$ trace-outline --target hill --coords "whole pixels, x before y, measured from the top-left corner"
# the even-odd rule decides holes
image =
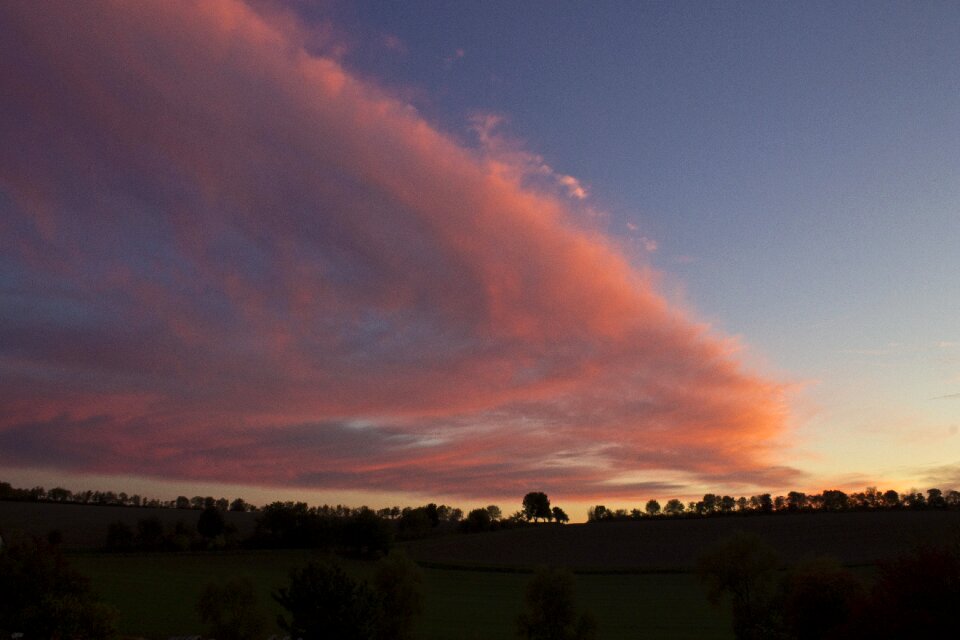
[[[52,530],[58,530],[62,533],[63,547],[69,549],[82,549],[99,548],[104,545],[108,528],[111,523],[121,521],[134,528],[140,519],[157,517],[168,530],[178,521],[183,521],[191,527],[195,527],[201,510],[114,506],[106,506],[33,502],[0,501],[0,534],[21,531],[30,534],[44,536]],[[256,514],[245,512],[224,512],[227,522],[237,527],[239,535],[246,536],[254,530]]]
[[[921,541],[942,541],[949,535],[960,536],[960,511],[887,511],[880,512],[809,513],[765,516],[692,519],[657,518],[635,521],[557,526],[550,524],[506,531],[429,539],[410,543],[406,550],[417,561],[437,566],[503,568],[528,568],[540,565],[566,566],[578,570],[605,572],[613,571],[690,570],[704,549],[737,530],[755,533],[772,545],[787,562],[820,555],[832,556],[849,565],[863,565],[894,557]]]

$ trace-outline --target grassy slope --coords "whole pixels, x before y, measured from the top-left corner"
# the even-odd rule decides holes
[[[135,528],[137,521],[152,517],[160,519],[168,531],[179,519],[194,527],[202,511],[158,508],[147,508],[67,504],[0,501],[0,534],[17,530],[44,537],[51,530],[59,530],[63,535],[63,545],[65,549],[92,548],[103,548],[109,524],[120,520]],[[237,527],[240,536],[252,534],[255,523],[256,513],[225,512],[227,522]]]
[[[583,569],[615,571],[658,568],[687,569],[692,568],[703,549],[738,529],[754,532],[773,546],[787,562],[819,555],[831,555],[848,564],[865,564],[896,556],[921,540],[939,540],[960,530],[960,512],[929,511],[919,512],[890,512],[815,513],[809,514],[699,519],[662,519],[582,525],[545,525],[516,530],[423,540],[409,545],[408,553],[417,560],[438,565],[528,567],[540,565],[557,565]]]

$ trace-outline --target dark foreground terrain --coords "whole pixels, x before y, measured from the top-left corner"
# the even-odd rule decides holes
[[[892,511],[805,514],[695,519],[660,519],[561,526],[548,524],[491,533],[455,534],[400,544],[424,569],[424,611],[416,626],[418,639],[512,638],[530,568],[542,565],[566,566],[576,570],[577,601],[599,620],[599,638],[732,638],[730,610],[709,605],[703,584],[692,570],[698,556],[737,529],[754,533],[773,546],[788,564],[813,556],[830,555],[848,565],[860,565],[854,572],[870,582],[876,573],[875,562],[898,556],[920,542],[960,537],[960,511]],[[271,621],[281,611],[270,595],[286,582],[289,570],[318,555],[310,550],[239,550],[215,552],[106,553],[98,551],[110,522],[122,520],[131,524],[144,517],[157,516],[167,525],[180,520],[195,524],[199,511],[0,502],[0,531],[17,529],[43,536],[52,529],[61,530],[70,563],[91,579],[94,590],[119,612],[119,628],[124,635],[157,639],[201,633],[202,626],[195,606],[205,585],[243,575],[255,583],[259,605]],[[256,513],[232,513],[227,518],[244,534],[252,530]],[[372,562],[345,560],[344,565],[352,575],[363,578],[372,573]]]
[[[437,566],[527,568],[543,565],[564,566],[577,570],[606,572],[692,569],[704,549],[737,530],[755,533],[771,545],[785,562],[791,563],[811,557],[829,555],[848,565],[867,565],[895,557],[921,542],[940,542],[950,535],[960,535],[960,511],[898,511],[784,514],[762,516],[679,519],[660,518],[647,520],[558,526],[547,524],[535,527],[497,532],[430,539],[411,543],[406,550],[415,560]]]

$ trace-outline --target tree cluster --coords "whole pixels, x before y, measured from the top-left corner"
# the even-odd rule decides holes
[[[311,562],[302,568],[291,572],[288,585],[277,590],[272,596],[286,610],[286,614],[278,617],[278,625],[293,637],[308,640],[334,638],[345,640],[411,640],[414,636],[414,624],[423,607],[422,573],[414,563],[401,554],[392,553],[379,562],[371,582],[356,579],[347,574],[340,565],[334,562]]]
[[[370,557],[377,557],[386,553],[389,549],[394,536],[394,526],[368,508],[352,509],[340,506],[310,507],[304,502],[275,502],[263,508],[258,516],[254,533],[249,542],[252,546],[267,548],[308,548],[338,550],[351,555]]]
[[[869,588],[859,577],[830,559],[814,559],[784,570],[776,553],[757,536],[739,532],[708,550],[699,561],[698,570],[708,589],[708,594],[715,603],[727,601],[731,609],[735,636],[740,639],[810,640],[815,639],[876,639],[952,637],[955,632],[956,607],[960,600],[960,544],[954,543],[938,546],[923,546],[892,561],[880,563],[878,580]]]
[[[525,495],[522,502],[522,515],[525,520],[536,522],[541,519],[548,521],[554,521],[558,524],[562,524],[568,522],[569,518],[565,512],[560,507],[556,506],[551,507],[550,501],[547,495],[542,492],[530,492]]]
[[[122,521],[116,521],[110,524],[107,531],[105,546],[107,550],[120,552],[137,551],[179,551],[229,548],[237,545],[236,528],[225,522],[222,513],[214,507],[203,511],[194,527],[179,519],[172,527],[168,528],[156,516],[139,519],[134,527]]]
[[[953,490],[944,492],[936,488],[927,489],[926,493],[912,490],[901,494],[894,490],[879,491],[874,487],[868,487],[865,491],[848,494],[839,490],[826,490],[818,494],[808,494],[796,491],[776,497],[766,494],[735,498],[729,495],[705,494],[701,500],[684,503],[678,499],[671,499],[662,507],[657,500],[649,500],[643,508],[610,510],[603,505],[596,505],[588,510],[588,522],[596,522],[634,520],[649,517],[696,517],[827,511],[831,512],[906,509],[960,509],[960,492]]]
[[[43,638],[69,638],[75,640],[106,640],[115,637],[115,612],[95,598],[87,580],[69,566],[57,546],[35,538],[9,540],[0,550],[0,637]]]

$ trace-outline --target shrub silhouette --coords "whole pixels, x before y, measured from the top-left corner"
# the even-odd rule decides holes
[[[519,637],[532,640],[589,640],[596,637],[596,622],[588,612],[577,615],[575,600],[574,577],[569,571],[553,569],[539,569],[527,586],[524,597],[524,608],[517,620]]]

